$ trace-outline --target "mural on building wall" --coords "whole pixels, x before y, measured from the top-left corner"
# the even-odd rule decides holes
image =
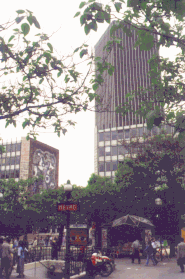
[[[42,189],[54,189],[56,186],[55,176],[56,168],[56,160],[55,155],[50,153],[51,152],[45,152],[40,149],[38,149],[34,152],[33,159],[33,175],[36,176],[42,175],[43,177],[43,182]]]

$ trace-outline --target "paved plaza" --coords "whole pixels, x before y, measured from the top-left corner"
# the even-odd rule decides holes
[[[159,262],[157,266],[153,267],[152,262],[150,262],[148,267],[145,267],[145,264],[146,260],[144,259],[141,260],[141,264],[139,265],[136,259],[134,264],[132,264],[130,259],[126,258],[122,259],[116,259],[115,262],[116,264],[116,268],[114,272],[108,277],[106,278],[111,279],[152,279],[156,278],[167,279],[173,278],[174,279],[184,279],[185,277],[185,273],[181,273],[179,268],[181,267],[177,266],[176,259],[166,260],[163,262]],[[26,270],[25,271],[26,278],[32,279],[35,278],[47,278],[46,275],[44,268],[37,268],[36,271],[34,269]],[[16,278],[17,274],[13,272],[11,279]],[[101,279],[104,278],[100,276],[96,276],[96,279]],[[87,275],[80,278],[87,279]]]

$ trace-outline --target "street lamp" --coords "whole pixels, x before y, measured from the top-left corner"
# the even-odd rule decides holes
[[[70,277],[70,211],[67,210],[66,215],[66,228],[67,232],[66,237],[66,249],[65,264],[65,268],[66,278],[69,279]],[[71,185],[69,180],[68,179],[67,184],[64,185],[64,190],[66,194],[67,200],[68,202],[71,197],[71,193],[73,189],[73,186]]]
[[[160,198],[156,198],[155,200],[155,204],[161,206],[162,206],[162,200]],[[160,237],[160,246],[161,250],[160,248],[161,252],[160,254],[161,256],[161,261],[162,259],[162,250],[161,239],[161,235]],[[158,218],[159,216],[157,213],[156,217]]]

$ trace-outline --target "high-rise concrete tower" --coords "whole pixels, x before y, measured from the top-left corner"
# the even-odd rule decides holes
[[[140,103],[139,99],[135,97],[131,102],[132,109],[123,117],[122,115],[115,112],[115,108],[128,100],[126,94],[132,91],[138,91],[140,87],[148,88],[151,85],[150,78],[147,74],[150,70],[148,61],[154,54],[158,54],[158,49],[156,44],[148,51],[141,50],[137,46],[134,50],[134,45],[137,39],[136,30],[131,30],[132,36],[127,36],[122,29],[118,29],[115,33],[114,36],[122,39],[121,45],[124,49],[121,49],[115,44],[108,56],[106,61],[112,64],[115,68],[114,74],[111,76],[105,73],[104,78],[105,82],[98,89],[96,93],[101,96],[103,106],[103,110],[95,113],[95,138],[94,161],[94,169],[95,173],[104,176],[108,176],[114,178],[115,171],[117,168],[118,162],[129,156],[128,151],[121,145],[120,140],[124,139],[129,141],[131,137],[142,137],[144,132],[147,132],[145,122],[142,117],[138,116],[134,113],[139,107]],[[103,50],[104,47],[110,39],[110,28],[117,22],[112,22],[95,46],[95,56],[104,58],[107,54],[107,50]],[[155,134],[159,132],[158,128],[154,127],[151,134]],[[148,98],[151,99],[151,93],[148,92]],[[129,23],[125,25],[130,29]]]

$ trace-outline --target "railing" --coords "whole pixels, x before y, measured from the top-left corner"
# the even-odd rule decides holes
[[[61,247],[59,251],[55,252],[54,251],[51,246],[39,246],[35,247],[30,247],[28,252],[25,252],[25,263],[28,263],[45,260],[53,260],[55,259],[59,261],[65,261],[66,248],[65,247]],[[86,247],[83,251],[80,247],[76,247],[72,246],[71,248],[70,246],[70,274],[73,275],[78,274],[84,271],[85,271],[85,259],[90,258],[93,252],[94,252],[94,248],[90,246]],[[14,266],[17,262],[17,257],[15,252],[14,255]],[[43,263],[40,264],[44,265],[47,268]]]

